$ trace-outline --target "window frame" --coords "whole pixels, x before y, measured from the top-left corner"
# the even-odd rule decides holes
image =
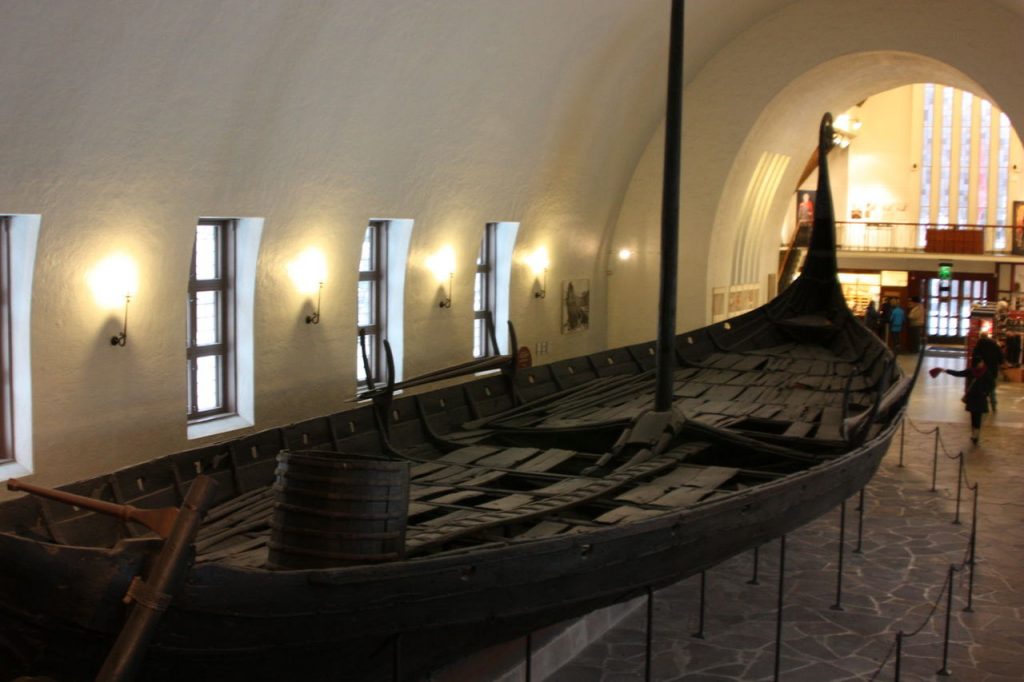
[[[0,373],[0,439],[0,465],[16,462],[14,423],[14,391],[12,351],[13,347],[11,253],[11,216],[0,216]]]
[[[356,323],[357,329],[357,388],[365,388],[382,380],[384,372],[385,353],[383,344],[387,327],[387,229],[389,221],[383,220],[369,220],[364,234],[364,238],[360,246],[360,262],[362,258],[362,246],[369,236],[370,241],[369,258],[369,269],[363,271],[361,262],[358,270]],[[363,325],[359,325],[358,296],[358,286],[363,282],[371,282],[370,305],[370,323]],[[372,337],[366,341],[370,376],[359,379],[360,371],[365,371],[362,356],[362,348],[359,342],[359,333]]]
[[[497,222],[486,223],[477,259],[474,282],[474,357],[479,358],[497,354],[494,334],[491,333],[493,328],[497,301],[497,262]],[[482,308],[475,307],[478,300],[482,302]],[[482,342],[478,348],[476,338],[481,338]],[[490,328],[487,324],[490,319]]]
[[[193,242],[187,297],[186,359],[188,393],[187,420],[190,425],[237,414],[235,300],[235,276],[236,264],[235,243],[237,222],[232,219],[200,218],[196,224],[196,237],[201,226],[215,227],[216,233],[218,277],[200,280],[196,276],[196,238]],[[219,342],[201,345],[196,342],[197,324],[197,293],[210,291],[218,292],[220,303],[217,318]],[[204,410],[198,410],[198,388],[197,377],[199,357],[219,356],[220,366],[218,381],[218,403],[216,407]]]

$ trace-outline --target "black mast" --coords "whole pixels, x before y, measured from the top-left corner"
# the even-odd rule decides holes
[[[657,349],[656,389],[654,410],[668,412],[672,406],[677,294],[679,198],[682,108],[684,0],[673,0],[671,19],[663,181],[661,240],[661,260]]]

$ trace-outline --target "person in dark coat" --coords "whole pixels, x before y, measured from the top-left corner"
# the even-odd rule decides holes
[[[865,327],[873,332],[877,333],[879,322],[879,314],[876,308],[874,300],[871,300],[865,312],[864,321]]]
[[[879,319],[878,336],[889,346],[889,328],[890,316],[892,308],[892,302],[891,298],[887,297],[883,299],[879,312]]]
[[[944,369],[936,367],[929,370],[930,376],[935,377],[944,372],[951,375],[966,378],[968,382],[963,398],[965,409],[970,413],[971,423],[971,442],[976,445],[979,441],[982,415],[988,412],[988,398],[991,390],[989,377],[984,360],[979,359],[970,367],[960,370]]]
[[[1003,354],[999,344],[986,333],[982,332],[972,352],[972,362],[984,361],[987,371],[990,388],[989,400],[992,412],[996,412],[996,386],[999,369],[1003,363]]]

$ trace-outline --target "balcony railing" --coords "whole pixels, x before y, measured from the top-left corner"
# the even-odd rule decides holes
[[[1024,255],[1024,227],[1016,227],[993,225],[878,222],[870,221],[837,221],[837,245],[840,250],[872,252],[939,253],[990,255]]]

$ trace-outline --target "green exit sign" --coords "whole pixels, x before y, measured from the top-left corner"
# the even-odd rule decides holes
[[[938,264],[938,278],[941,280],[948,281],[952,279],[953,273],[953,263],[949,262],[943,262]]]

